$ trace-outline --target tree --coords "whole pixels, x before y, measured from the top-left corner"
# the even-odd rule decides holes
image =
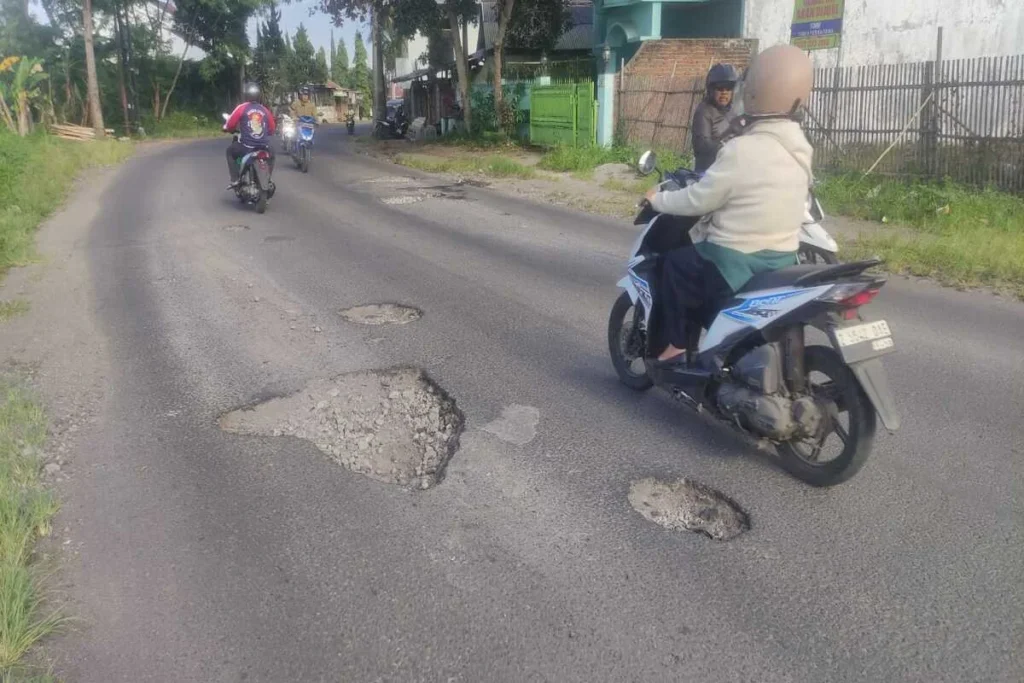
[[[270,2],[266,12],[266,19],[262,24],[257,26],[257,43],[253,58],[252,70],[253,76],[269,99],[274,100],[278,97],[288,78],[287,69],[289,58],[289,51],[280,25],[281,13],[277,8],[276,3]]]
[[[303,84],[314,82],[316,73],[316,52],[304,26],[301,22],[292,42],[293,48],[290,58],[290,64],[289,73],[292,87],[297,87]]]
[[[500,125],[504,125],[508,118],[503,97],[503,57],[506,39],[517,48],[535,50],[551,49],[565,31],[571,27],[571,17],[565,0],[497,0],[494,9],[498,23],[498,27],[493,46],[493,79],[495,116]]]
[[[343,39],[338,45],[335,51],[332,46],[331,69],[332,80],[336,83],[345,87],[349,81],[349,60],[347,48]],[[332,43],[333,41],[333,32],[332,34]]]
[[[327,82],[330,74],[327,60],[326,53],[323,47],[320,47],[317,53],[315,63],[315,68],[313,76],[313,82],[317,84],[322,84]]]
[[[87,85],[89,110],[96,138],[101,140],[105,135],[105,130],[100,102],[100,95],[94,47],[92,7],[92,0],[83,0],[82,17],[82,26],[85,45],[85,53],[87,76]]]
[[[362,94],[364,102],[371,102],[372,98],[372,85],[370,79],[370,73],[367,50],[363,40],[361,32],[357,31],[355,35],[354,56],[354,67],[350,70],[348,86]]]

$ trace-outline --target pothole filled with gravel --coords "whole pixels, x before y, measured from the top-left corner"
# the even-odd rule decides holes
[[[629,493],[629,503],[646,519],[669,529],[695,531],[716,540],[729,540],[750,529],[749,515],[733,501],[719,491],[695,481],[683,478],[673,482],[662,482],[652,478],[648,478],[632,483]]]
[[[358,306],[340,311],[342,318],[350,322],[366,325],[405,324],[419,320],[422,316],[422,311],[413,307],[392,303],[383,303]]]
[[[465,420],[453,400],[420,369],[404,368],[395,370],[350,373],[330,380],[316,380],[296,394],[267,401],[256,406],[235,411],[223,416],[220,421],[221,428],[229,433],[268,436],[292,436],[310,441],[334,461],[357,473],[364,474],[376,480],[422,490],[432,487],[442,479],[445,466],[458,447]]]

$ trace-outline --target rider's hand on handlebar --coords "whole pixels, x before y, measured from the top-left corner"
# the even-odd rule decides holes
[[[659,191],[658,185],[650,189],[645,195],[645,201],[649,203],[653,202],[653,198]]]

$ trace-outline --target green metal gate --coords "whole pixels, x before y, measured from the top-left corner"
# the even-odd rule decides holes
[[[536,85],[531,88],[530,135],[531,144],[546,146],[568,145],[573,146],[588,146],[596,143],[596,102],[594,98],[594,83],[589,81],[585,83],[576,83],[549,85]]]

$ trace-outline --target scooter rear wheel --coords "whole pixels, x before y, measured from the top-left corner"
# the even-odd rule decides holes
[[[644,356],[646,344],[644,332],[636,328],[636,317],[634,304],[628,293],[623,292],[614,304],[609,318],[608,335],[609,349],[613,366],[620,380],[631,389],[644,392],[653,386],[653,382],[647,372]]]

